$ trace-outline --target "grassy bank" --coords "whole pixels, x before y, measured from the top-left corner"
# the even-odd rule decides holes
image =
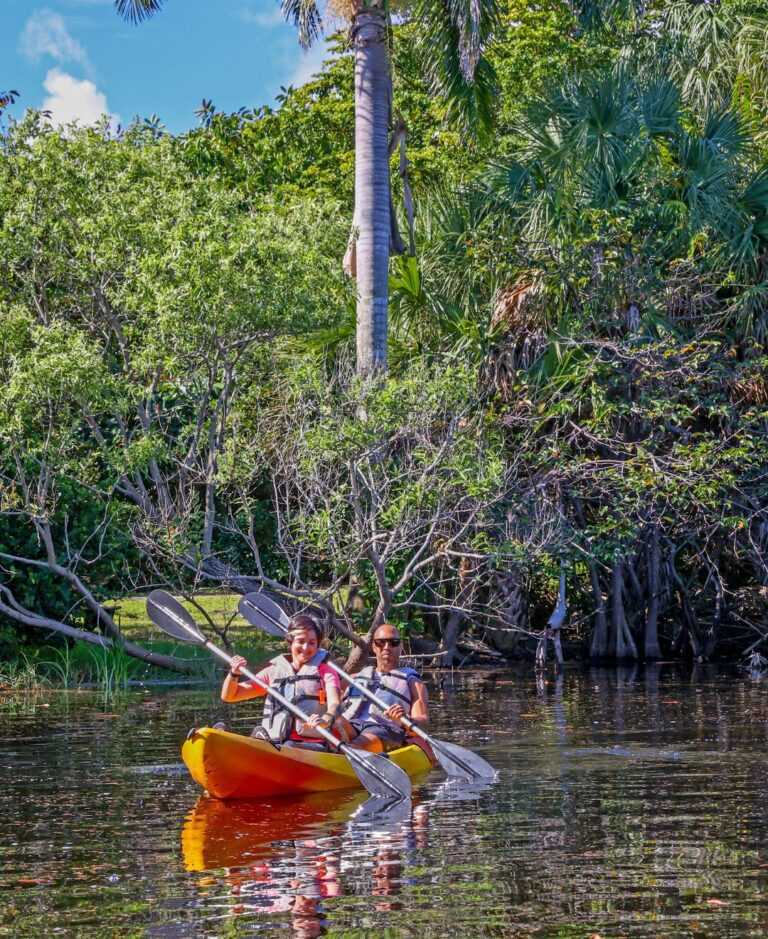
[[[90,689],[108,699],[137,684],[186,682],[190,679],[143,662],[128,655],[119,647],[106,649],[84,642],[69,644],[43,645],[26,649],[11,661],[0,664],[0,707],[16,707],[20,698],[62,689]],[[237,652],[244,655],[256,666],[272,655],[281,643],[266,637],[235,613],[239,596],[234,594],[205,594],[194,597],[196,606],[182,600],[213,640],[224,646],[222,635]],[[115,618],[125,637],[150,651],[195,662],[192,679],[213,684],[220,681],[224,667],[203,649],[175,641],[163,635],[148,619],[144,597],[128,597],[114,602]]]

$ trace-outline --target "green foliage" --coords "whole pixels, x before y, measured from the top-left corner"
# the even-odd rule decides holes
[[[360,384],[348,376],[355,290],[339,271],[350,224],[354,154],[353,65],[345,37],[334,37],[327,62],[311,83],[282,91],[276,107],[223,115],[205,101],[199,128],[175,139],[153,118],[114,137],[104,127],[56,133],[33,113],[3,134],[0,169],[0,585],[28,609],[94,629],[94,615],[70,581],[44,567],[43,531],[50,532],[55,562],[85,578],[96,599],[104,602],[162,576],[186,585],[201,573],[204,558],[332,593],[355,588],[369,613],[382,596],[381,580],[398,585],[420,545],[430,562],[395,592],[393,616],[417,632],[429,621],[419,610],[475,602],[474,625],[490,624],[496,572],[511,567],[525,574],[533,608],[549,607],[562,559],[578,582],[589,565],[606,596],[617,558],[647,569],[650,531],[660,532],[666,609],[684,601],[709,623],[715,587],[731,595],[766,576],[766,342],[768,338],[768,175],[765,144],[765,12],[741,0],[706,5],[676,2],[579,4],[509,1],[459,10],[454,21],[426,1],[404,9],[392,35],[393,113],[407,125],[410,181],[416,197],[416,255],[394,258],[390,270],[391,374],[380,381]],[[106,687],[125,680],[119,661],[98,660]],[[16,655],[25,632],[3,627],[1,646]],[[69,648],[60,648],[50,667],[69,681]],[[473,121],[495,126],[494,135],[465,136],[460,127]],[[590,615],[595,601],[593,581],[573,599]],[[640,631],[645,600],[636,599],[631,628]],[[389,538],[393,546],[377,571],[373,556]],[[477,580],[471,601],[466,594],[469,568]]]

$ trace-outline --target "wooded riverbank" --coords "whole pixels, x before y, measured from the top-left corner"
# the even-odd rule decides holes
[[[420,65],[417,15],[395,24],[391,54],[394,108],[407,130],[409,170],[391,153],[395,205],[411,190],[417,207],[412,249],[389,260],[389,371],[368,375],[355,368],[355,285],[341,270],[353,212],[354,110],[351,49],[342,35],[317,79],[285,93],[278,107],[224,114],[207,103],[198,129],[173,137],[155,120],[58,132],[34,112],[0,126],[0,653],[9,660],[45,640],[120,648],[149,666],[187,673],[191,664],[179,654],[134,643],[115,616],[114,600],[163,585],[179,594],[267,589],[289,609],[312,608],[361,662],[366,633],[385,619],[398,623],[423,653],[447,667],[491,657],[532,657],[564,588],[560,633],[572,654],[601,662],[742,659],[766,653],[768,634],[768,173],[765,12],[738,0],[709,4],[664,1],[649,10],[613,4],[588,24],[587,10],[550,0],[536,6],[511,0],[495,11],[493,41],[482,41],[495,92],[486,100],[494,132],[471,126]]]

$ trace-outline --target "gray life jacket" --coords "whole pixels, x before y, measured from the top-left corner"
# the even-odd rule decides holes
[[[372,666],[368,666],[354,676],[356,682],[364,686],[378,697],[387,708],[395,704],[401,704],[409,717],[413,698],[409,682],[420,677],[416,671],[410,668],[398,668],[386,673],[380,673]],[[369,726],[383,726],[396,733],[403,733],[403,727],[399,723],[391,721],[383,716],[383,711],[350,686],[347,695],[347,705],[343,713],[344,717],[353,722],[362,730]]]
[[[311,660],[296,672],[287,656],[281,655],[271,660],[270,687],[277,691],[308,715],[326,713],[326,703],[320,699],[323,683],[317,667],[327,658],[328,654],[325,650],[318,650]],[[297,722],[293,715],[272,697],[266,696],[261,726],[275,743],[282,743],[288,739]]]

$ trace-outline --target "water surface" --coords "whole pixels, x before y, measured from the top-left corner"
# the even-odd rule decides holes
[[[312,936],[363,937],[531,936],[758,937],[768,935],[768,683],[719,672],[689,674],[663,666],[645,671],[575,671],[538,685],[529,674],[506,672],[467,675],[431,688],[435,735],[473,747],[501,770],[498,782],[488,788],[448,785],[438,770],[416,789],[412,807],[390,818],[365,818],[365,794],[353,792],[259,803],[222,803],[204,798],[179,763],[179,746],[189,728],[223,718],[245,731],[251,727],[259,705],[246,704],[224,711],[212,691],[137,692],[109,710],[75,696],[32,711],[0,714],[0,936],[148,936],[153,937]]]

